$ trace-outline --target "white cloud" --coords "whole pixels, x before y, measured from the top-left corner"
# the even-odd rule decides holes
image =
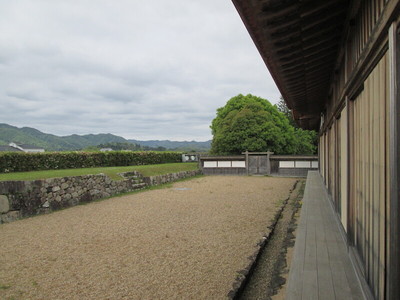
[[[0,106],[0,122],[18,126],[30,126],[49,133],[60,135],[108,132],[128,138],[143,139],[169,139],[204,140],[212,138],[209,127],[217,108],[222,106],[234,95],[251,93],[274,102],[278,101],[279,93],[232,3],[225,0],[184,1],[92,0],[69,1],[53,0],[20,0],[8,1],[0,0]]]

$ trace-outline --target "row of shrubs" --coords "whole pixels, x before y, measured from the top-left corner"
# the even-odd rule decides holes
[[[109,152],[63,152],[41,153],[27,153],[5,152],[0,154],[0,173],[27,171],[63,169],[79,168],[100,167],[122,166],[155,164],[181,162],[181,153],[173,152],[139,152],[111,151]]]

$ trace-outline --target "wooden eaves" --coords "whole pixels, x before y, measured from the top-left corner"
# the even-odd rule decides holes
[[[347,0],[251,0],[232,0],[244,23],[288,106],[292,110],[295,120],[304,129],[318,129],[321,115],[326,105],[330,83],[332,79],[336,62],[349,3]]]

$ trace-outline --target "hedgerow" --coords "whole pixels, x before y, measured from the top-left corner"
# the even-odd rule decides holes
[[[173,152],[138,152],[116,151],[108,152],[62,152],[40,153],[31,153],[5,152],[0,154],[0,173],[15,172],[43,170],[65,169],[78,168],[101,167],[144,165],[166,163],[181,162],[181,153]]]

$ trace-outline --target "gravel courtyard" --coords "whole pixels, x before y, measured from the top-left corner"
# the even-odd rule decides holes
[[[287,178],[208,176],[177,183],[170,188],[151,190],[75,207],[49,214],[0,225],[0,299],[226,299],[239,272],[249,264],[248,257],[253,254],[259,241],[266,232],[283,200],[287,198],[296,180]]]

